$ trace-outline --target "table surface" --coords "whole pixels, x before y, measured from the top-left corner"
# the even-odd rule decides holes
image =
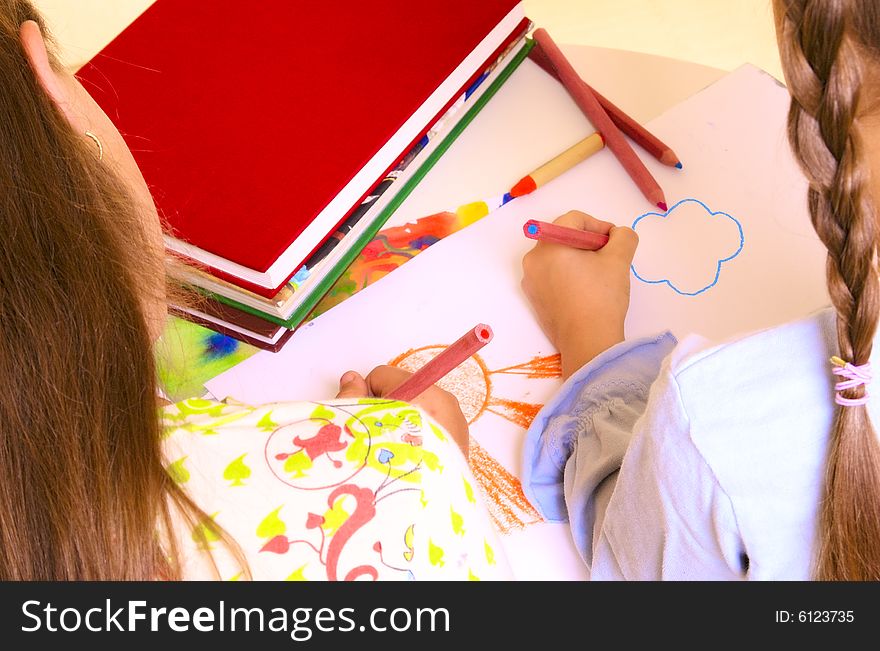
[[[517,180],[588,134],[593,130],[560,85],[554,82],[530,60],[526,60],[390,219],[388,225],[397,225],[443,210],[452,210],[465,203],[502,194]],[[582,78],[639,122],[643,124],[724,76],[725,71],[675,59],[620,50],[579,45],[561,45],[562,49]],[[611,222],[614,216],[603,216]]]

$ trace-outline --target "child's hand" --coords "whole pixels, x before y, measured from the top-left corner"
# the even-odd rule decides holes
[[[536,313],[539,324],[561,355],[564,380],[601,352],[624,340],[624,322],[629,305],[630,287],[630,267],[639,239],[631,228],[619,227],[577,211],[571,211],[555,220],[556,224],[610,235],[608,243],[599,251],[586,251],[563,245],[540,242],[524,257],[522,287]]]
[[[412,402],[422,408],[448,432],[459,446],[464,454],[468,456],[468,443],[469,439],[468,424],[454,395],[433,385],[416,398]],[[412,374],[404,370],[389,366],[378,366],[365,378],[353,371],[346,372],[340,379],[340,388],[337,398],[348,398],[368,396],[384,397],[405,381]]]

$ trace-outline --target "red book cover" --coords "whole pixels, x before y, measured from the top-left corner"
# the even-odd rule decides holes
[[[170,248],[232,277],[272,290],[280,286],[324,239],[514,29],[523,16],[516,0],[445,0],[442,4],[392,0],[375,3],[352,0],[309,4],[308,9],[288,0],[266,0],[252,5],[233,0],[158,0],[77,74],[123,133],[173,234],[165,240]]]

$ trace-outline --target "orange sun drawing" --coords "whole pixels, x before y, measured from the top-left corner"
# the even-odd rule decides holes
[[[524,363],[491,371],[481,357],[475,354],[440,380],[437,385],[456,396],[470,426],[488,411],[502,417],[524,429],[528,428],[543,405],[502,398],[494,395],[491,376],[500,374],[524,376],[528,379],[549,379],[561,377],[561,363],[559,355],[536,357]],[[506,533],[543,520],[525,497],[520,481],[472,438],[470,445],[470,463],[471,469],[485,496],[493,522],[500,532]],[[442,345],[432,345],[406,351],[388,363],[408,371],[415,371],[423,366],[447,347]]]

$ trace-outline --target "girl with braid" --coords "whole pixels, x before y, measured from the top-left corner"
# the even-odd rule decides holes
[[[610,234],[609,244],[597,253],[541,243],[525,256],[523,286],[544,329],[561,353],[566,384],[533,422],[524,451],[524,483],[528,495],[548,520],[569,520],[575,542],[594,579],[773,579],[880,580],[880,449],[874,424],[880,402],[868,394],[880,306],[877,270],[878,216],[875,206],[880,204],[880,5],[874,0],[773,0],[778,41],[791,102],[788,123],[790,144],[809,182],[808,201],[812,224],[827,249],[827,284],[832,305],[820,313],[718,346],[692,336],[678,343],[670,334],[624,342],[623,327],[629,299],[629,268],[638,240],[633,232],[580,213],[567,213],[558,223]],[[569,279],[577,275],[604,280],[573,296]],[[591,316],[608,315],[600,324]]]

